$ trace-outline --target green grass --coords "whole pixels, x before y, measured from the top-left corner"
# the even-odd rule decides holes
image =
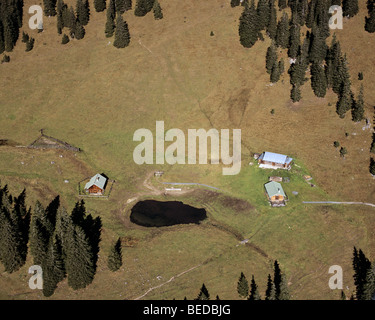
[[[63,151],[0,147],[0,176],[2,184],[8,183],[12,193],[17,194],[26,186],[29,207],[39,198],[45,206],[58,194],[69,211],[77,200],[77,183],[84,178],[102,172],[116,181],[109,200],[85,199],[88,212],[103,219],[103,228],[98,271],[92,286],[74,293],[63,281],[52,298],[81,299],[131,299],[141,295],[149,288],[196,265],[200,267],[151,292],[145,298],[166,299],[196,296],[203,281],[213,297],[236,298],[236,283],[241,270],[250,278],[254,273],[263,293],[268,273],[272,272],[272,260],[278,259],[290,282],[290,288],[294,298],[337,299],[339,295],[328,288],[328,267],[334,264],[342,265],[344,272],[344,285],[353,290],[351,258],[353,245],[363,248],[368,256],[374,257],[373,208],[359,206],[303,205],[304,200],[373,201],[375,185],[368,171],[370,131],[361,131],[361,125],[352,123],[349,115],[342,121],[335,113],[336,96],[330,92],[323,100],[314,97],[308,81],[302,88],[303,99],[297,104],[291,104],[289,98],[290,88],[288,74],[282,75],[282,81],[271,87],[265,69],[265,52],[271,41],[259,42],[249,50],[242,47],[238,40],[238,21],[242,8],[231,8],[229,2],[224,4],[219,1],[182,4],[166,0],[162,4],[164,19],[156,22],[151,15],[141,18],[135,17],[132,10],[123,14],[131,32],[131,45],[123,50],[114,49],[104,34],[105,13],[92,12],[85,39],[62,46],[56,31],[56,17],[45,19],[44,33],[29,32],[36,40],[34,49],[27,54],[19,43],[11,54],[11,63],[1,65],[1,102],[0,139],[9,139],[26,146],[37,138],[42,127],[50,135],[81,148],[84,152],[75,154]],[[221,165],[135,165],[132,154],[137,143],[132,141],[134,130],[148,128],[154,132],[156,120],[165,120],[165,130],[178,127],[185,132],[190,128],[242,129],[242,169],[238,176],[223,176]],[[192,182],[210,185],[221,189],[217,194],[200,187],[180,197],[168,196],[208,210],[210,219],[198,226],[177,226],[159,229],[137,227],[129,223],[128,214],[133,203],[127,204],[127,200],[133,197],[163,199],[152,195],[143,183],[147,174],[154,170],[163,170],[166,174],[158,180],[166,182]],[[359,87],[355,76],[362,70],[365,77],[366,115],[371,118],[375,95],[370,85],[375,81],[372,60],[367,58],[374,46],[375,38],[363,30],[365,7],[361,6],[360,14],[344,23],[344,30],[336,31],[344,50],[348,55],[354,91]],[[33,263],[30,256],[25,266],[13,275],[2,274],[0,296],[6,299],[43,299],[40,292],[29,290],[27,268]],[[249,166],[252,152],[279,152],[294,157],[296,166],[291,171],[258,169],[257,165]],[[285,208],[270,208],[264,193],[264,185],[271,175],[290,177],[290,182],[281,184],[290,199]],[[136,245],[124,248],[124,267],[116,273],[111,273],[105,265],[110,243],[119,236],[132,237]],[[239,236],[246,238],[268,255],[268,259],[249,246],[237,246]],[[346,159],[342,159],[332,143],[337,140],[349,150]],[[311,175],[317,187],[311,188],[303,178],[305,174]],[[150,180],[155,187],[162,188],[155,178]],[[25,0],[25,7],[35,3]],[[72,0],[67,5],[76,5]]]

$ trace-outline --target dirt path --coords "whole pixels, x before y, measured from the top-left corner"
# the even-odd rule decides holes
[[[375,207],[375,204],[370,203],[358,202],[344,202],[326,201],[304,201],[301,203],[308,204],[341,204],[358,205],[365,205]]]
[[[150,292],[163,286],[171,282],[177,278],[197,268],[201,266],[203,264],[198,264],[200,265],[197,265],[176,275],[171,277],[169,280],[157,286],[152,287],[148,289],[145,293],[138,297],[133,300],[138,300],[143,298],[144,297]]]

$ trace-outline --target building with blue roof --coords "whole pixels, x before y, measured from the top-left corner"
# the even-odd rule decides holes
[[[269,152],[263,152],[259,157],[258,159],[258,163],[260,168],[281,169],[291,169],[291,166],[293,159],[285,155]]]

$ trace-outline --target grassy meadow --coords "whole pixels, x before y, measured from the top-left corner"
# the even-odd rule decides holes
[[[291,87],[286,70],[277,85],[270,86],[264,58],[271,41],[266,37],[249,50],[242,47],[238,38],[238,21],[243,8],[231,8],[228,0],[178,2],[169,0],[159,0],[165,19],[155,21],[151,13],[139,18],[132,9],[123,15],[129,26],[131,42],[129,47],[119,50],[112,46],[113,38],[105,38],[105,12],[96,13],[91,0],[91,14],[84,39],[63,45],[56,29],[56,17],[44,17],[44,32],[28,30],[28,7],[37,3],[25,0],[23,30],[36,38],[34,49],[28,53],[20,39],[10,56],[12,61],[0,65],[0,138],[15,141],[16,145],[26,146],[36,139],[43,128],[47,134],[81,148],[83,152],[56,150],[39,150],[0,145],[0,181],[16,195],[26,188],[28,205],[32,207],[38,198],[45,206],[59,194],[62,203],[70,212],[78,198],[78,181],[99,172],[116,181],[109,199],[85,198],[87,212],[102,218],[103,226],[97,274],[92,284],[83,290],[73,291],[64,279],[50,299],[172,299],[195,298],[204,281],[212,297],[219,295],[221,299],[237,299],[237,280],[242,271],[250,280],[253,273],[263,298],[268,275],[272,270],[273,261],[277,259],[286,274],[293,299],[339,299],[340,292],[328,289],[329,267],[336,264],[343,267],[345,292],[349,297],[354,289],[351,261],[353,246],[361,248],[369,258],[375,259],[375,209],[364,206],[303,204],[302,201],[318,201],[322,200],[375,202],[375,181],[368,171],[372,131],[362,129],[365,123],[354,124],[349,113],[341,120],[335,112],[336,95],[330,92],[323,98],[315,98],[308,80],[302,88],[302,101],[292,104],[289,97]],[[133,141],[133,133],[141,127],[154,131],[157,120],[165,121],[165,130],[177,127],[186,133],[188,129],[242,129],[242,167],[239,175],[223,176],[221,165],[136,165],[133,160],[133,151],[138,143]],[[375,44],[375,35],[364,32],[365,4],[362,0],[360,13],[352,19],[344,21],[344,29],[336,32],[349,62],[353,91],[357,94],[359,90],[358,72],[363,72],[367,119],[372,119],[375,96],[372,84],[375,80],[373,48]],[[207,210],[209,218],[199,225],[181,225],[159,228],[147,228],[133,225],[128,218],[135,199],[176,200]],[[0,265],[0,299],[46,299],[41,292],[28,287],[28,268],[34,263],[30,254],[24,267],[12,274],[6,274]],[[251,154],[265,151],[287,154],[296,160],[291,171],[259,169]],[[271,208],[264,193],[264,185],[272,175],[289,177],[291,182],[282,184],[289,200],[285,208]],[[115,273],[108,270],[107,261],[110,246],[120,236],[123,240],[123,266]],[[206,184],[219,189],[180,186],[186,192],[162,194],[165,187],[161,182],[185,182]],[[343,159],[332,143],[337,140],[349,153]],[[155,170],[165,171],[161,178],[151,177],[146,185],[146,177]],[[314,188],[304,180],[303,175],[312,175]],[[145,294],[150,289],[170,280],[175,275],[174,280]],[[286,69],[290,66],[284,51],[283,54]],[[238,244],[241,239],[250,239],[246,245]],[[76,5],[74,0],[65,0],[67,4]]]

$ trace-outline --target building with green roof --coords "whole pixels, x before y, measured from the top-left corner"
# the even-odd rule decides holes
[[[280,183],[273,181],[272,181],[265,184],[265,189],[267,197],[270,202],[271,206],[284,206],[286,205],[287,197]]]

